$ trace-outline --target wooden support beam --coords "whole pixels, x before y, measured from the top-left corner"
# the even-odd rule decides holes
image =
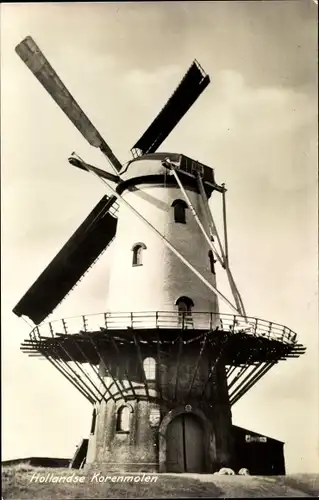
[[[231,388],[237,381],[237,380],[252,366],[247,363],[245,366],[241,367],[241,368],[237,373],[230,383],[229,382],[228,388],[228,392]]]
[[[236,382],[247,370],[252,365],[251,361],[257,350],[258,352],[259,348],[258,343],[257,345],[253,350],[252,348],[249,356],[244,366],[239,370],[237,374],[233,379],[228,386],[228,392],[230,389]]]
[[[207,340],[207,338],[210,332],[207,332],[205,335],[203,342],[202,340],[202,345],[199,354],[194,371],[190,385],[188,391],[186,398],[186,400],[190,396],[193,386],[198,370],[202,356],[206,346]]]
[[[77,388],[82,395],[84,395],[93,405],[96,401],[96,399],[95,395],[92,395],[92,392],[87,390],[86,386],[83,382],[81,378],[79,376],[75,377],[69,374],[68,372],[63,365],[64,364],[60,361],[54,360],[54,361],[48,357],[46,358],[59,370],[71,383],[73,385]]]
[[[225,349],[229,339],[227,335],[224,335],[221,341],[220,342],[220,350],[218,355],[217,355],[214,363],[212,367],[211,365],[211,369],[203,388],[202,392],[200,396],[203,397],[205,393],[206,388],[209,382],[213,375],[215,368],[221,357]]]
[[[114,377],[109,365],[105,362],[105,358],[103,357],[102,356],[102,360],[109,373],[113,380],[119,392],[124,400],[125,402],[127,397],[125,394],[126,389],[124,385],[121,381]],[[109,343],[113,346],[113,342],[115,342],[113,335],[106,330],[104,332],[104,336],[107,340],[108,338]]]
[[[158,379],[156,385],[161,399],[163,399],[162,383],[161,374],[161,361],[160,348],[161,342],[159,338],[158,332],[156,329],[156,346],[157,366],[157,377]]]
[[[37,340],[41,340],[41,337],[40,333],[39,328],[37,325],[32,331],[33,335],[34,333],[34,338]]]
[[[223,189],[222,194],[223,215],[224,238],[225,258],[225,263],[227,267],[229,265],[228,248],[228,241],[227,230],[226,211],[226,191],[227,190]],[[223,186],[224,189],[224,183],[222,186]]]
[[[110,365],[106,362],[105,357],[104,357],[102,352],[100,352],[100,358],[104,365],[108,374],[112,378],[113,382],[117,388],[118,391],[124,401],[126,401],[127,397],[124,393],[123,390],[125,389],[123,385],[122,384],[122,388],[118,380],[113,375],[113,371],[110,367]]]
[[[119,183],[120,179],[119,175],[114,175],[110,173],[98,168],[91,165],[90,166],[90,170],[95,172],[98,175],[106,179],[115,183]],[[83,170],[87,171],[86,164],[80,158],[75,156],[71,156],[68,160],[71,165]]]
[[[250,372],[244,377],[233,391],[233,392],[229,393],[230,400],[231,399],[233,399],[236,395],[236,394],[240,392],[243,386],[244,388],[245,384],[247,384],[260,372],[269,364],[266,362],[261,362],[261,363],[257,365],[249,366],[247,367],[251,368]]]
[[[206,240],[211,249],[216,256],[218,260],[224,268],[224,263],[222,258],[217,251],[212,241],[207,234],[204,227],[199,218],[194,207],[193,206],[182,184],[176,171],[176,170],[172,169],[171,171],[175,178],[179,187],[180,188],[188,206],[193,214],[194,218]]]
[[[149,393],[147,381],[145,374],[143,363],[143,360],[141,352],[140,345],[135,333],[132,329],[130,329],[132,332],[135,345],[136,345],[138,358],[140,365],[141,372],[145,389],[146,395],[149,399]]]
[[[235,365],[233,366],[228,366],[230,367],[226,370],[226,374],[227,378],[239,367]]]
[[[92,369],[102,384],[108,393],[108,388],[105,383],[103,379],[99,374],[98,370],[90,361],[87,357],[85,353],[77,341],[74,338],[74,343],[77,348],[82,355],[87,361],[90,365]],[[103,394],[96,385],[92,382],[91,381],[92,384],[104,400],[106,401],[105,397],[105,393]]]
[[[51,359],[49,355],[45,354],[44,353],[45,358],[75,387],[78,389],[81,394],[93,404],[95,400],[90,393],[90,392],[83,388],[77,377],[76,378],[69,374],[68,372],[63,365],[61,366],[62,363],[56,359]]]
[[[257,376],[252,379],[249,384],[248,384],[244,387],[242,389],[237,395],[233,397],[231,401],[231,405],[235,404],[245,393],[263,377],[276,363],[277,362],[273,362],[266,365],[261,372],[258,373]]]
[[[202,179],[201,177],[197,175],[197,181],[202,200],[204,206],[204,210],[208,225],[211,226],[212,232],[215,236],[216,236],[220,251],[222,257],[223,263],[222,267],[226,268],[225,267],[225,254],[224,249],[221,242],[213,217],[210,210],[207,196]],[[223,190],[225,189],[224,187]]]
[[[177,359],[176,374],[175,383],[174,396],[174,400],[177,400],[178,384],[179,375],[180,365],[180,359],[182,354],[183,346],[183,341],[182,336],[179,336],[178,339],[178,350]]]
[[[62,343],[58,340],[58,344],[60,348],[64,351],[68,358],[76,365],[77,369],[81,371],[86,378],[96,390],[94,383],[92,383],[91,379],[88,375],[83,369],[81,365],[82,364],[77,363],[77,362],[64,347]],[[94,393],[87,383],[83,382],[83,380],[81,379],[83,384],[94,394],[95,398],[95,400],[99,400],[97,396]],[[66,365],[76,374],[77,377],[81,378],[79,374],[75,372],[74,371],[70,365]]]
[[[208,219],[210,225],[212,226],[213,232],[216,236],[219,246],[222,258],[222,266],[226,271],[230,286],[238,311],[245,317],[246,317],[245,309],[240,295],[231,272],[229,267],[228,246],[227,242],[227,250],[225,247],[225,252],[221,242],[214,219],[210,210],[206,193],[203,184],[201,177],[197,175],[198,184],[205,210],[206,216]],[[224,186],[222,192],[225,196],[225,188]]]
[[[132,383],[129,375],[125,367],[124,368],[124,374],[126,377],[130,385],[131,390],[133,395],[136,397],[136,395],[134,387]],[[115,350],[120,360],[121,358],[121,354],[114,338],[112,337],[114,336],[110,336],[113,347]]]

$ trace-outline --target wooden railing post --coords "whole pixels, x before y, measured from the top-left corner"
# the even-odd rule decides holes
[[[87,332],[87,321],[85,315],[82,316],[83,322],[84,331]]]
[[[272,323],[272,322],[269,322],[269,337],[268,337],[269,339],[271,335]]]
[[[65,334],[68,334],[67,328],[67,324],[65,320],[66,319],[62,319],[63,329],[64,327]]]
[[[36,333],[37,331],[38,340],[41,340],[41,335],[39,330],[39,326],[38,325],[35,329]]]
[[[52,325],[51,321],[50,323],[49,321],[50,334],[51,333],[52,338],[54,338],[54,331]]]

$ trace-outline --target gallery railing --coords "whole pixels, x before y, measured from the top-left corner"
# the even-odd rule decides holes
[[[235,334],[240,332],[292,344],[296,343],[296,333],[285,326],[254,317],[246,317],[224,313],[202,312],[194,312],[190,313],[184,312],[157,311],[153,312],[121,312],[117,313],[111,312],[92,314],[56,320],[40,324],[32,330],[36,336],[47,337],[45,336],[53,337],[58,333],[74,334],[83,331],[91,332],[106,329],[111,331],[116,330],[124,330],[130,328],[138,330],[143,329],[190,329],[208,331],[213,331],[217,329]]]

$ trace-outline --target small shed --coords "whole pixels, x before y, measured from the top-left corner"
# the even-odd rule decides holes
[[[239,427],[233,425],[234,462],[233,467],[236,473],[242,468],[247,468],[252,475],[285,475],[284,443],[264,435]]]

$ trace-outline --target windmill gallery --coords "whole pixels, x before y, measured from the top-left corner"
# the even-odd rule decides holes
[[[226,466],[234,469],[247,468],[251,474],[285,474],[283,443],[232,425],[231,407],[279,361],[300,356],[306,349],[297,341],[295,333],[285,326],[248,316],[229,265],[226,214],[226,188],[216,182],[213,169],[182,154],[157,152],[158,148],[211,81],[198,62],[194,61],[171,97],[147,130],[131,149],[133,159],[123,166],[66,88],[31,37],[26,37],[16,48],[16,52],[67,116],[91,145],[100,149],[112,168],[110,172],[92,166],[73,153],[69,160],[71,165],[86,170],[105,184],[107,194],[100,201],[15,307],[14,314],[32,319],[34,326],[21,348],[30,355],[47,359],[94,407],[89,438],[83,439],[70,465],[75,468],[90,467],[109,472],[215,472]],[[104,313],[54,321],[44,321],[109,246],[111,242],[115,249],[106,308]],[[219,197],[223,215],[223,235],[219,234],[209,204],[211,196]],[[232,294],[230,301],[217,287],[216,272],[226,273]],[[220,312],[221,303],[232,312]]]

